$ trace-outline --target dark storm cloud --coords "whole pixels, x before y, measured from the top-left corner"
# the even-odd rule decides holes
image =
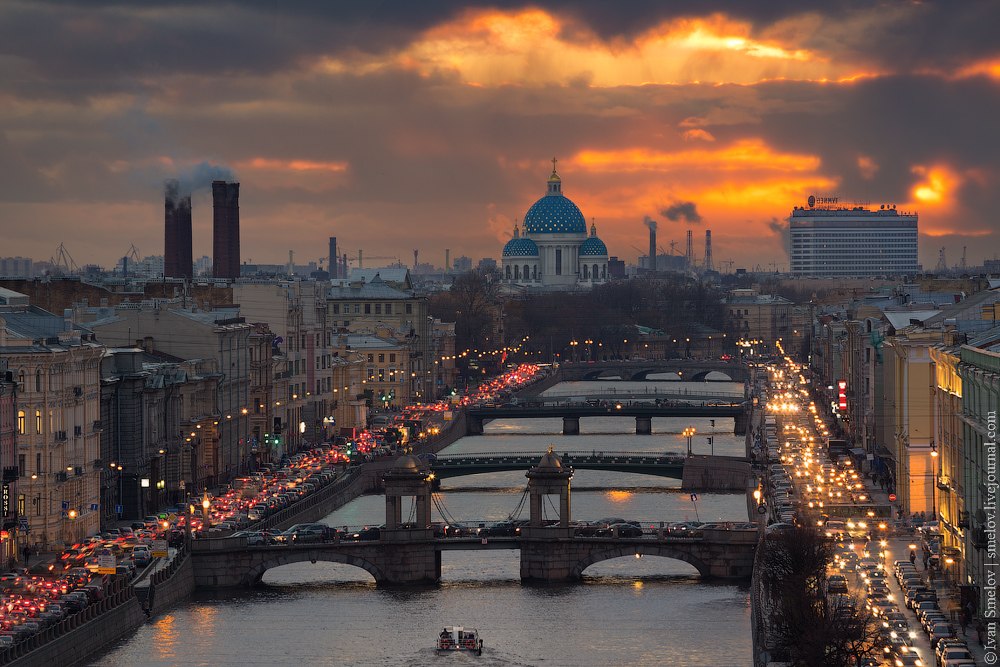
[[[695,202],[685,201],[682,202],[677,202],[662,211],[661,214],[671,221],[678,221],[682,220],[691,223],[702,223],[702,217],[698,212]]]
[[[802,35],[799,47],[818,50],[822,56],[870,63],[878,69],[951,68],[995,53],[994,27],[1000,23],[1000,3],[978,0],[963,2],[960,10],[945,1],[916,3],[886,2],[878,6],[861,0],[819,1],[771,0],[767,2],[679,0],[635,0],[625,12],[619,5],[601,0],[551,0],[547,2],[414,2],[407,0],[350,3],[321,1],[280,3],[267,0],[209,3],[181,0],[138,3],[123,0],[109,1],[12,0],[0,8],[0,53],[17,61],[21,72],[7,84],[25,94],[79,96],[104,90],[153,90],[158,84],[149,77],[177,74],[220,74],[277,72],[295,68],[325,55],[378,54],[405,48],[417,35],[472,8],[522,9],[539,6],[556,16],[573,18],[605,40],[629,39],[668,19],[705,17],[715,13],[750,22],[757,34],[788,18],[814,16],[830,22]],[[794,42],[797,36],[783,28],[782,38]]]

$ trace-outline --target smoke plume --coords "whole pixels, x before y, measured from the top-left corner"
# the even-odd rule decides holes
[[[702,218],[698,211],[694,202],[678,202],[663,210],[661,214],[671,221],[675,221],[684,220],[689,223],[702,223]]]

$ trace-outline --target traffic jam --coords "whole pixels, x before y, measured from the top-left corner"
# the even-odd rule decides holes
[[[784,363],[768,365],[767,410],[753,456],[766,464],[763,486],[763,502],[771,516],[767,533],[805,526],[813,527],[834,543],[833,557],[828,566],[825,589],[826,606],[832,615],[853,616],[859,611],[870,616],[875,656],[860,663],[864,667],[974,667],[977,663],[952,614],[945,612],[933,581],[934,558],[939,557],[940,539],[933,526],[919,527],[895,519],[892,506],[895,496],[867,488],[868,477],[858,468],[863,463],[852,457],[836,438],[831,438],[831,423],[821,415],[809,392],[809,382],[803,368],[786,356]],[[924,553],[923,569],[917,568],[917,551]]]
[[[545,376],[545,368],[534,364],[522,364],[476,387],[470,394],[430,404],[411,405],[385,419],[374,419],[373,426],[284,458],[277,464],[265,463],[250,475],[238,479],[215,493],[192,498],[187,506],[169,507],[162,513],[110,529],[64,549],[52,559],[0,574],[0,649],[16,644],[105,598],[112,577],[119,576],[136,583],[156,568],[168,551],[182,546],[188,529],[195,539],[229,536],[244,536],[250,544],[286,544],[334,539],[378,539],[379,527],[343,531],[321,524],[300,524],[283,531],[252,530],[255,525],[343,477],[352,468],[373,460],[418,451],[423,444],[431,443],[445,426],[447,412],[463,407],[499,402]]]

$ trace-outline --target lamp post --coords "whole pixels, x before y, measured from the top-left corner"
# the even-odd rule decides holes
[[[687,440],[687,455],[689,458],[692,454],[692,439],[695,434],[696,430],[694,427],[688,427],[681,433]]]
[[[210,517],[209,510],[211,505],[210,500],[206,491],[203,497],[201,505],[202,505],[204,528],[210,528]]]
[[[930,446],[931,450],[930,455],[932,459],[932,475],[933,473],[931,492],[932,490],[931,509],[931,516],[932,520],[937,520],[936,503],[937,469],[938,453],[935,442],[931,439]]]

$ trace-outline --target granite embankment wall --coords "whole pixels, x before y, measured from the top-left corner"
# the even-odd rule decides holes
[[[101,601],[95,603],[19,645],[0,655],[0,663],[14,667],[54,666],[65,667],[84,663],[94,655],[130,634],[146,622],[146,616],[132,589],[125,587]]]
[[[182,553],[175,557],[170,565],[152,575],[146,604],[154,616],[177,604],[188,600],[194,591],[195,587],[194,571],[192,559],[188,553]]]

